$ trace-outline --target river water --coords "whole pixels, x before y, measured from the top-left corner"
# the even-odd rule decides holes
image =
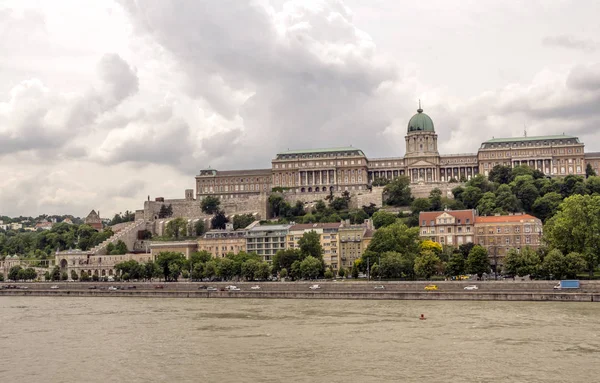
[[[0,297],[0,380],[10,382],[448,382],[593,382],[600,381],[600,303],[475,302],[445,301],[359,301],[313,300],[188,299],[27,297]],[[428,320],[417,319],[422,312]]]

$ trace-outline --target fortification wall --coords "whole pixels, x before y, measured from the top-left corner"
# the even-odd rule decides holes
[[[374,187],[372,191],[350,191],[351,198],[349,204],[349,208],[355,209],[374,202],[377,207],[382,207],[382,199],[383,187]],[[325,199],[331,194],[328,192],[320,192],[316,193],[312,192],[310,193],[284,193],[283,195],[285,200],[292,205],[296,203],[296,201],[300,201],[304,203],[310,203]],[[334,192],[333,197],[341,197],[343,192]]]
[[[378,207],[382,207],[383,203],[383,187],[373,187],[371,192],[358,193],[355,197],[354,195],[350,203],[352,208],[360,208],[363,206],[368,206],[373,203]],[[353,201],[356,201],[356,206],[353,206]]]
[[[459,183],[425,183],[421,184],[411,184],[410,186],[411,192],[414,198],[425,198],[429,197],[430,192],[435,188],[440,189],[442,193],[442,197],[453,198],[452,189],[463,184]]]

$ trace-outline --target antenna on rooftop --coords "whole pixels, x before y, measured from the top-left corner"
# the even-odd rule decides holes
[[[524,137],[527,137],[527,128],[525,124],[524,125]]]

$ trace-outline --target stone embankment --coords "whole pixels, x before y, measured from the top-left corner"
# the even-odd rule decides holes
[[[161,282],[121,283],[28,283],[14,284],[6,283],[0,284],[0,296],[69,296],[92,297],[96,296],[107,297],[204,298],[242,298],[265,299],[360,299],[383,300],[474,300],[497,301],[558,301],[581,302],[600,302],[600,282],[592,281],[582,281],[580,290],[554,290],[555,281],[530,282],[494,281],[473,283],[469,282],[437,282],[438,291],[425,291],[426,282],[359,282],[317,282],[320,289],[310,290],[311,282],[280,282],[258,283],[245,282],[233,283],[167,283]],[[232,284],[236,285],[240,291],[226,291],[225,287]],[[478,290],[464,290],[464,286],[474,284],[478,286]],[[5,288],[9,286],[26,286],[28,289],[16,288]],[[214,287],[218,291],[208,291],[206,287]],[[258,285],[261,289],[251,289]],[[115,290],[108,287],[119,288]]]

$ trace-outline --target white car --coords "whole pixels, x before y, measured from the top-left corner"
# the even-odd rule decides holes
[[[375,286],[374,289],[377,290],[382,290],[386,288],[382,285],[378,285],[380,286]]]
[[[478,290],[478,286],[474,285],[471,285],[464,287],[464,290]]]
[[[237,286],[231,285],[227,286],[224,288],[227,290],[234,290],[238,287]]]
[[[320,289],[320,286],[317,284],[313,285],[308,288],[312,290]]]
[[[215,287],[210,286],[212,287],[207,287],[207,289],[205,290],[210,291],[217,291],[219,290]]]
[[[257,286],[252,286],[251,289],[254,290],[259,290],[260,288],[260,286],[256,285]]]
[[[60,288],[56,285],[54,285],[49,288],[53,289],[58,289]]]
[[[113,286],[109,286],[111,287],[108,287],[108,290],[114,291],[118,289],[117,288]]]
[[[561,290],[562,288],[560,283],[558,284],[554,286],[553,285],[553,289],[557,290]]]

